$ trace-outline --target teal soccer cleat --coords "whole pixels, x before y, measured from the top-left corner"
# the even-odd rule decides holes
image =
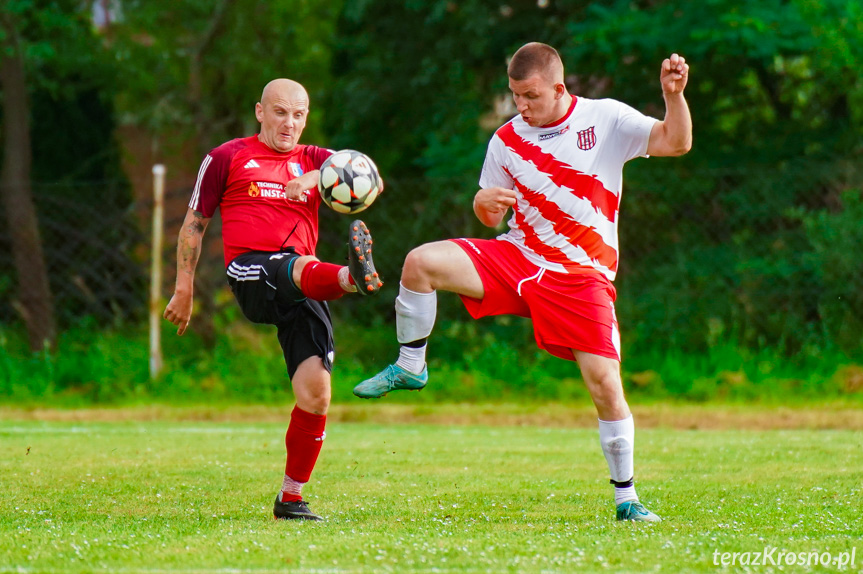
[[[617,521],[624,521],[649,522],[660,522],[661,518],[655,514],[646,509],[643,504],[637,501],[627,501],[618,505],[616,511]]]
[[[362,382],[354,388],[353,393],[360,398],[379,398],[384,396],[392,390],[420,390],[425,387],[428,381],[428,370],[425,366],[420,374],[414,374],[394,364],[389,366],[373,377]]]

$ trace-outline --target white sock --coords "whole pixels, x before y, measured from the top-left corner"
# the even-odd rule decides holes
[[[350,279],[349,268],[345,266],[338,270],[338,281],[341,288],[345,291],[350,293],[357,292],[357,286],[352,283]]]
[[[634,422],[631,415],[625,419],[617,421],[607,421],[599,420],[599,429],[601,446],[609,467],[611,479],[616,482],[624,482],[632,480],[634,464],[633,458],[634,442]],[[620,488],[615,488],[615,499],[617,504],[627,500],[638,500],[634,486]]]
[[[424,293],[414,292],[400,284],[399,294],[395,302],[397,337],[398,342],[402,344],[411,342],[426,338],[431,334],[436,317],[436,292]]]
[[[284,476],[284,477],[279,500],[284,503],[283,497],[281,493],[289,494],[290,495],[301,496],[301,490],[305,483],[302,483],[294,480],[287,475]]]
[[[414,374],[420,374],[423,370],[425,366],[426,351],[427,345],[424,344],[420,347],[408,347],[403,344],[400,348],[399,356],[396,365]]]
[[[624,502],[631,501],[639,501],[638,497],[636,493],[634,485],[627,487],[619,488],[621,487],[615,487],[615,504],[616,506]]]

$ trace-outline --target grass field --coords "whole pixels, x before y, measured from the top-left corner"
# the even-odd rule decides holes
[[[863,438],[858,430],[830,429],[830,409],[822,410],[822,424],[780,416],[784,423],[753,428],[710,408],[688,411],[695,421],[727,421],[702,427],[647,411],[640,417],[655,422],[637,430],[637,475],[640,497],[665,520],[655,525],[615,523],[607,472],[594,427],[566,427],[560,410],[551,409],[550,426],[541,426],[543,408],[517,426],[509,417],[483,423],[443,424],[462,416],[465,408],[440,406],[441,419],[411,425],[376,421],[398,419],[386,410],[335,411],[318,468],[304,492],[313,509],[328,518],[324,523],[275,522],[269,513],[283,470],[283,422],[289,409],[251,410],[234,421],[213,411],[154,410],[49,412],[0,410],[0,572],[592,572],[698,572],[863,571],[863,516],[860,511]],[[837,420],[857,414],[840,409]],[[760,421],[776,420],[776,413],[767,413]]]

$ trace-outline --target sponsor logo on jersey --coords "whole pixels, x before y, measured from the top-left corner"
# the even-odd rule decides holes
[[[250,159],[244,166],[245,169],[255,168],[259,168],[260,166],[254,159]]]
[[[277,182],[257,181],[250,184],[248,192],[251,197],[257,197],[279,199],[286,199],[286,195],[283,184]],[[309,192],[305,191],[302,196],[294,201],[304,202],[308,202]]]
[[[300,177],[304,173],[302,167],[299,163],[288,162],[288,166],[291,173],[296,177]]]
[[[259,181],[254,183],[260,190],[260,196],[266,198],[272,198],[283,199],[285,198],[284,185],[280,183]]]
[[[539,135],[539,141],[544,141],[564,134],[569,131],[570,127],[571,126],[567,125],[559,130],[542,134]]]
[[[582,150],[590,150],[595,146],[597,141],[594,129],[595,126],[591,126],[590,128],[577,132],[578,138],[578,148]]]

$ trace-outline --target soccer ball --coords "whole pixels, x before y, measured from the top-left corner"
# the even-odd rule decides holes
[[[344,214],[353,214],[363,211],[371,205],[383,189],[383,181],[374,162],[367,156],[355,150],[342,150],[336,152],[324,161],[320,169],[320,175],[318,183],[318,189],[324,203],[337,212]]]

